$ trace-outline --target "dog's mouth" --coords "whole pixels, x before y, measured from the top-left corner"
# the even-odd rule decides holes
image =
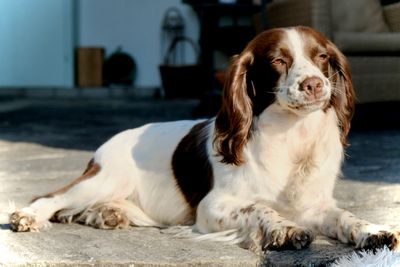
[[[282,89],[278,90],[276,94],[276,99],[279,104],[283,107],[290,111],[300,115],[305,115],[318,110],[324,109],[328,106],[330,101],[331,95],[329,88],[325,88],[322,92],[311,94],[307,92],[299,90],[298,88],[286,87],[282,87]]]
[[[327,104],[327,100],[325,99],[317,99],[317,100],[302,102],[304,103],[288,104],[287,107],[294,110],[313,111],[324,108]]]

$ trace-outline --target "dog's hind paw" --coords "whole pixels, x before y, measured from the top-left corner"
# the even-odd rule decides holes
[[[38,223],[37,219],[33,216],[26,213],[22,211],[15,211],[10,215],[9,220],[11,228],[12,231],[17,232],[35,232],[39,231],[42,227],[42,224]]]

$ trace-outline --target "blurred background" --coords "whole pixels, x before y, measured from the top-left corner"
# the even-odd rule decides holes
[[[87,103],[98,106],[93,99],[106,105],[118,101],[129,106],[129,101],[146,101],[153,103],[174,103],[173,108],[178,109],[180,103],[190,110],[187,117],[207,117],[215,115],[219,107],[221,90],[225,79],[225,72],[231,56],[240,52],[257,33],[273,27],[304,25],[313,27],[332,39],[350,60],[359,108],[354,125],[358,127],[370,127],[372,120],[381,126],[398,125],[399,120],[397,104],[400,98],[400,2],[395,0],[210,0],[79,0],[0,0],[0,100],[4,109],[21,106],[10,104],[10,99],[15,103],[20,100],[40,100],[42,105],[65,101],[83,106]],[[377,111],[384,109],[389,110],[383,117]],[[163,105],[154,104],[153,109]],[[176,119],[172,116],[167,119]]]

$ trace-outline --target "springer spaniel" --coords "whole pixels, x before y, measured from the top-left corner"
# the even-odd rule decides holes
[[[97,228],[108,229],[123,228],[130,225],[164,227],[189,224],[201,234],[235,236],[232,241],[250,247],[255,246],[262,249],[303,248],[308,246],[317,234],[322,234],[359,248],[374,249],[386,246],[396,250],[400,239],[399,231],[367,222],[336,206],[332,194],[335,182],[339,175],[354,107],[354,95],[348,63],[341,52],[321,34],[307,27],[295,27],[269,30],[259,35],[249,43],[241,54],[233,58],[223,95],[222,107],[216,118],[207,120],[154,123],[117,134],[97,150],[83,175],[65,187],[54,192],[34,199],[30,205],[9,215],[13,231],[36,231],[48,225],[50,219],[62,222],[81,222]]]

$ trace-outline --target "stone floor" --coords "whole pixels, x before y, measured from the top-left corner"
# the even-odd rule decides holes
[[[113,231],[98,230],[79,225],[54,225],[53,229],[40,233],[12,233],[8,228],[7,221],[8,201],[13,200],[18,207],[28,203],[32,196],[50,191],[60,186],[80,174],[91,157],[92,151],[114,134],[124,129],[138,126],[148,122],[182,119],[190,119],[194,108],[199,102],[192,100],[176,100],[172,101],[154,100],[129,101],[118,99],[70,99],[22,100],[4,101],[0,100],[0,224],[0,266],[265,266],[326,266],[338,257],[351,252],[352,248],[328,239],[319,238],[308,250],[295,251],[268,252],[265,257],[261,258],[250,252],[234,246],[210,242],[196,242],[174,238],[161,233],[158,229],[133,229]],[[344,168],[344,178],[338,182],[335,192],[339,205],[373,222],[400,225],[400,130],[394,129],[381,130],[354,130],[349,138],[352,145],[348,150]]]

